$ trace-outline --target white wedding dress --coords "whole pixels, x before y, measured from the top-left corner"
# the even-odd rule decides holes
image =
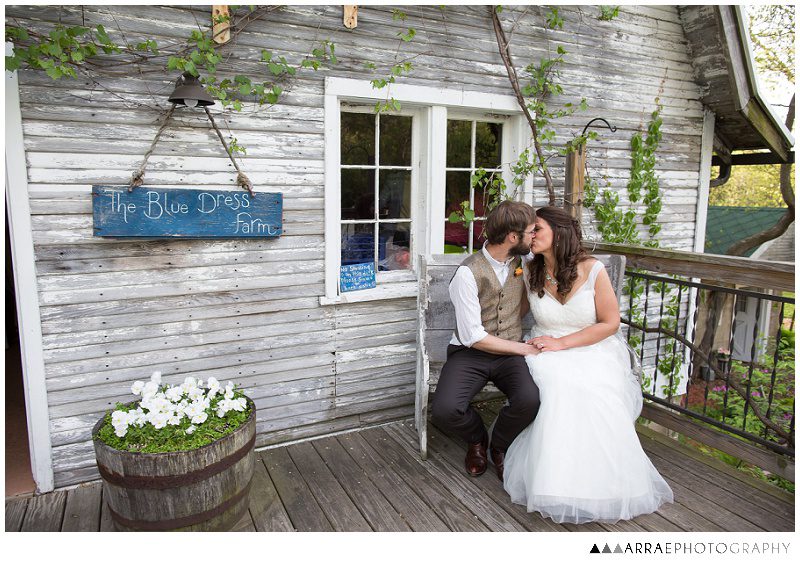
[[[540,390],[541,407],[535,420],[510,445],[505,457],[504,486],[514,503],[525,505],[529,512],[537,511],[557,522],[581,523],[594,521],[611,523],[655,511],[664,503],[673,501],[673,492],[644,453],[633,425],[642,407],[641,388],[630,368],[629,352],[619,336],[615,335],[592,345],[525,357],[533,378]],[[594,301],[594,283],[603,263],[596,261],[587,280],[563,305],[547,292],[542,298],[529,293],[530,305],[535,322],[530,337],[545,335],[559,337],[573,333],[597,322]]]

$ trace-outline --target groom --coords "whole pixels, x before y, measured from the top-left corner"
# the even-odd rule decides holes
[[[447,351],[447,358],[434,394],[432,420],[438,427],[455,433],[468,444],[465,462],[467,473],[472,476],[482,475],[487,467],[487,448],[498,476],[502,480],[505,453],[512,441],[535,417],[539,407],[539,391],[531,377],[524,356],[537,353],[533,346],[522,342],[522,305],[527,305],[521,256],[529,254],[534,231],[535,214],[533,208],[525,203],[504,201],[491,211],[485,222],[487,241],[483,248],[466,259],[457,270],[449,286],[450,297],[455,309],[457,325]],[[480,417],[470,405],[472,398],[491,380],[507,397],[509,404],[502,408],[493,429],[491,442]]]

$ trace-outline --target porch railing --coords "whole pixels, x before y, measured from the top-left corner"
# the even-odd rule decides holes
[[[650,402],[645,417],[654,417],[669,427],[676,426],[676,414],[686,417],[696,433],[698,424],[705,426],[705,441],[714,436],[708,431],[721,432],[747,441],[743,447],[747,460],[793,480],[795,419],[794,412],[794,264],[596,243],[596,252],[623,254],[627,259],[626,281],[620,308],[624,331],[642,366],[644,396]],[[733,454],[729,440],[724,440],[725,451]],[[762,451],[752,450],[753,445],[763,447]]]

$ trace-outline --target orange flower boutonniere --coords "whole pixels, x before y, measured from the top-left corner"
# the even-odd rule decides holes
[[[514,272],[515,277],[522,275],[523,271],[522,267],[517,267]]]

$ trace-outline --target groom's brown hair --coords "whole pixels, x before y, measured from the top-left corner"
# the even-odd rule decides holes
[[[514,201],[506,200],[497,205],[488,215],[484,225],[487,239],[490,244],[502,244],[509,233],[514,232],[522,233],[530,225],[534,224],[536,218],[534,209],[529,204]]]

